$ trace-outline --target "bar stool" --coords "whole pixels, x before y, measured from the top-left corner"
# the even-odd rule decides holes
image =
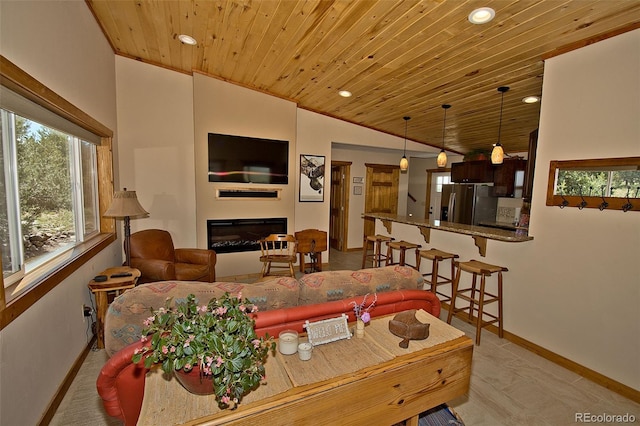
[[[394,239],[391,237],[380,235],[372,235],[366,236],[365,234],[363,242],[363,248],[362,269],[364,269],[368,258],[372,261],[372,267],[381,267],[383,260],[386,264],[387,259],[387,255],[383,254],[382,249],[382,243],[384,242],[388,243]],[[369,243],[373,243],[373,253],[371,254],[368,253],[368,249]]]
[[[421,260],[423,258],[428,259],[432,261],[432,268],[430,273],[422,274],[425,279],[425,287],[430,283],[430,291],[440,297],[440,302],[447,302],[451,300],[451,297],[441,292],[437,292],[437,287],[441,285],[453,283],[455,275],[455,267],[454,260],[460,257],[456,254],[449,253],[433,248],[429,250],[417,250],[417,269],[420,270]],[[445,260],[450,260],[451,272],[448,278],[439,274],[439,263]],[[451,289],[451,294],[453,293],[453,289]]]
[[[417,267],[406,263],[406,251],[409,250],[416,249],[416,266],[419,258],[417,251],[422,246],[402,240],[400,241],[392,241],[387,243],[387,261],[386,265],[394,265],[409,266],[417,270]],[[393,250],[400,250],[399,258],[399,262],[393,262]]]
[[[502,272],[508,271],[507,267],[498,266],[485,263],[474,260],[467,262],[461,262],[455,261],[455,265],[457,269],[456,277],[453,283],[453,291],[447,321],[450,325],[454,313],[469,310],[469,318],[468,322],[472,322],[474,310],[478,312],[476,331],[476,345],[480,345],[481,328],[494,323],[498,322],[499,337],[503,338],[503,316],[502,293]],[[485,291],[485,278],[497,272],[498,274],[498,295],[492,294]],[[459,283],[462,270],[473,275],[471,287],[459,290]],[[483,311],[486,304],[498,301],[498,312],[497,316]],[[457,298],[469,301],[469,306],[462,308],[455,308],[455,303]],[[480,289],[476,289],[477,276],[481,275],[480,285]],[[483,314],[493,319],[489,321],[483,321]],[[462,294],[470,291],[470,295]]]

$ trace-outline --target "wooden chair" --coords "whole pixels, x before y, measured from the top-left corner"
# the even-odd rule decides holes
[[[270,275],[286,275],[282,273],[278,274],[272,274],[270,269],[288,269],[290,276],[295,278],[294,266],[297,256],[297,249],[296,251],[297,241],[293,235],[277,234],[272,234],[260,240],[261,252],[260,260],[263,264],[261,275],[263,277]]]

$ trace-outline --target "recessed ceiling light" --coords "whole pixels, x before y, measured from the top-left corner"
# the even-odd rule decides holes
[[[529,104],[536,103],[540,101],[540,97],[538,96],[527,96],[522,99],[522,102],[525,103]]]
[[[195,45],[198,43],[197,42],[193,37],[183,34],[182,34],[178,36],[178,39],[184,44],[191,45]]]
[[[353,94],[349,91],[345,90],[341,90],[337,93],[341,96],[346,98],[347,97],[351,97],[352,95]]]
[[[490,22],[495,16],[495,11],[491,8],[487,7],[483,7],[474,10],[469,14],[468,19],[471,23],[476,24],[484,24]]]

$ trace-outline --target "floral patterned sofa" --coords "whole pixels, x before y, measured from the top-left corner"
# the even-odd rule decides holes
[[[150,314],[150,308],[158,308],[164,305],[167,297],[179,301],[192,293],[203,303],[214,297],[220,297],[226,292],[233,294],[241,294],[259,307],[259,312],[281,310],[306,305],[312,305],[334,302],[368,294],[389,292],[399,290],[423,290],[423,276],[411,267],[393,266],[352,271],[324,271],[305,275],[298,280],[290,277],[275,277],[252,284],[224,282],[202,283],[204,282],[167,281],[143,284],[121,294],[110,305],[105,318],[105,347],[109,357],[124,347],[140,340],[143,322]],[[277,324],[261,323],[259,315],[256,328],[263,327],[272,333],[277,330]]]

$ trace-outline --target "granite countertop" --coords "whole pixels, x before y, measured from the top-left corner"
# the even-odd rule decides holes
[[[368,213],[363,213],[363,218],[371,218],[407,224],[416,226],[468,235],[506,242],[523,242],[533,240],[533,237],[526,235],[521,235],[515,231],[495,228],[491,228],[486,226],[476,226],[443,221],[422,219],[406,216],[386,214]]]

